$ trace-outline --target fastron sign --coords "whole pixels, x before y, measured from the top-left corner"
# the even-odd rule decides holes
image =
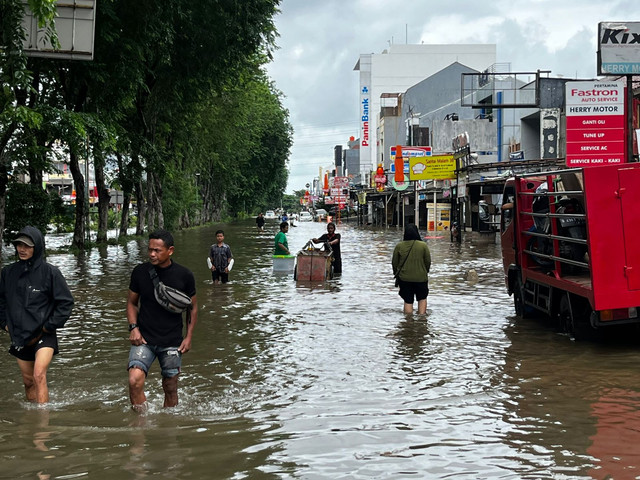
[[[615,74],[620,75],[640,74],[640,22],[601,22],[598,26],[598,52],[597,59],[599,75]]]
[[[624,104],[625,94],[625,86],[623,81],[613,82],[604,82],[591,81],[587,82],[567,82],[565,87],[566,91],[566,164],[570,167],[624,163],[626,159],[625,126],[626,121]]]

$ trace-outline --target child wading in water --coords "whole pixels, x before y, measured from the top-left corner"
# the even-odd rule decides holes
[[[215,284],[221,283],[227,283],[229,278],[229,273],[234,262],[230,247],[224,242],[224,231],[219,229],[216,233],[216,244],[211,245],[209,254],[210,264],[211,262],[212,279]]]

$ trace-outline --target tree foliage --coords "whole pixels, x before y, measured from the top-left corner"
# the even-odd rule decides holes
[[[31,184],[15,183],[12,187],[7,197],[6,208],[7,219],[4,233],[7,238],[11,239],[27,224],[37,227],[43,233],[47,231],[48,226],[52,219],[64,216],[64,207],[59,196],[54,194],[49,194],[39,186]],[[28,219],[27,223],[24,219]]]
[[[276,201],[283,193],[287,180],[287,164],[292,134],[287,112],[281,105],[281,94],[262,71],[278,36],[272,21],[280,0],[245,0],[241,2],[176,0],[158,1],[102,0],[97,5],[94,62],[26,58],[21,46],[24,34],[20,26],[23,4],[20,0],[1,0],[0,11],[2,28],[0,76],[0,225],[4,194],[3,185],[11,185],[24,172],[35,184],[60,158],[69,163],[77,193],[74,245],[83,247],[85,235],[84,177],[79,164],[89,157],[93,163],[101,208],[98,240],[106,240],[109,180],[115,182],[138,209],[137,232],[157,226],[179,228],[238,214]],[[30,0],[29,5],[46,26],[51,24],[53,1]],[[125,230],[129,221],[123,216],[121,224]],[[109,176],[110,165],[115,175]]]

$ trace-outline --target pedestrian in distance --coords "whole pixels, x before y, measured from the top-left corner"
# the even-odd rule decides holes
[[[280,231],[276,234],[275,238],[275,242],[274,255],[290,255],[290,251],[288,245],[286,234],[289,228],[289,224],[285,221],[280,222]]]
[[[149,235],[148,250],[149,261],[135,267],[131,275],[127,303],[127,316],[131,347],[128,360],[129,394],[132,407],[135,411],[142,412],[146,410],[145,380],[153,362],[157,358],[161,368],[162,382],[164,393],[164,407],[172,407],[178,405],[178,379],[181,369],[182,356],[191,349],[194,329],[197,322],[197,305],[195,279],[192,271],[170,259],[175,250],[173,235],[165,230],[157,230]],[[183,315],[186,311],[186,332],[183,337]]]
[[[333,255],[333,272],[336,274],[341,274],[342,272],[341,247],[340,249],[341,234],[335,232],[336,228],[335,223],[331,222],[327,224],[327,232],[318,238],[311,239],[313,243],[328,243],[332,249]]]
[[[22,375],[27,401],[42,404],[49,402],[49,391],[47,381],[47,372],[53,358],[58,352],[57,329],[64,327],[71,314],[74,303],[74,299],[60,270],[45,261],[44,237],[36,227],[28,226],[21,230],[13,242],[19,260],[3,268],[0,274],[0,327],[9,332],[11,343],[9,353],[15,357]]]
[[[431,256],[427,244],[423,241],[416,224],[408,224],[405,228],[403,240],[396,245],[392,257],[392,266],[396,284],[399,288],[399,294],[404,302],[404,314],[413,314],[414,297],[418,304],[418,314],[425,314],[427,309],[427,297],[429,292],[428,283],[428,275],[431,264]]]
[[[216,244],[211,245],[209,254],[210,266],[212,273],[212,279],[214,284],[227,283],[229,278],[229,271],[230,273],[234,261],[230,247],[224,241],[224,230],[217,230],[215,234],[216,236]]]
[[[264,230],[265,220],[262,212],[260,212],[256,218],[256,223],[258,231],[263,232]]]

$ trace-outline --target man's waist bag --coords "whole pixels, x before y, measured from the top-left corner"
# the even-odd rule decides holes
[[[191,309],[192,305],[191,299],[188,295],[177,289],[166,285],[159,280],[155,267],[151,267],[149,271],[154,287],[154,295],[158,303],[169,312],[176,313],[182,313],[188,309]]]

